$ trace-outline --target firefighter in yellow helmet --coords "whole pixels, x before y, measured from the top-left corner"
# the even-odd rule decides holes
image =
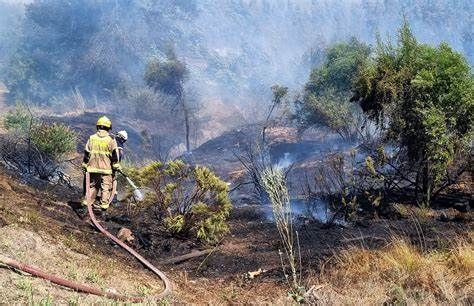
[[[100,204],[99,206],[104,214],[109,206],[109,200],[111,196],[114,172],[121,170],[121,168],[119,161],[119,153],[116,140],[109,133],[112,127],[112,121],[104,115],[98,119],[96,126],[97,132],[89,137],[85,147],[83,161],[82,165],[83,171],[90,173],[90,192],[91,200],[94,200],[99,190],[101,191]],[[83,205],[87,205],[87,201],[83,201]]]

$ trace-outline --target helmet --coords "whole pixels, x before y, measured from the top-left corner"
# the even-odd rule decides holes
[[[111,120],[107,117],[105,116],[103,116],[98,119],[96,126],[102,126],[107,128],[110,129],[112,128],[112,124]]]
[[[123,141],[127,141],[128,139],[128,133],[124,130],[122,130],[117,133],[117,137],[121,138]]]

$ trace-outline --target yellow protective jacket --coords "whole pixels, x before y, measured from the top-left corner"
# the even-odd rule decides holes
[[[116,140],[110,136],[108,132],[104,130],[98,130],[96,134],[91,135],[88,140],[85,147],[83,163],[87,166],[87,171],[91,173],[109,174],[113,174],[113,169],[117,169],[119,166],[119,154]]]

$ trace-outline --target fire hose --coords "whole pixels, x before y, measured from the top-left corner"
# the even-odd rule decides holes
[[[128,296],[109,291],[106,291],[83,284],[78,283],[46,273],[35,267],[17,261],[11,258],[1,255],[0,256],[0,264],[2,264],[27,273],[37,277],[42,278],[60,286],[67,287],[80,292],[101,296],[121,301],[127,301],[139,303],[148,299],[146,297],[132,296]],[[164,290],[152,299],[159,300],[171,294],[172,290],[172,285],[167,276],[134,250],[102,227],[95,217],[92,206],[93,200],[90,193],[90,174],[86,171],[86,198],[88,202],[88,213],[94,225],[99,231],[131,254],[161,279],[164,285]],[[110,200],[111,201],[113,197],[114,193],[113,191]],[[114,191],[116,186],[114,184]]]

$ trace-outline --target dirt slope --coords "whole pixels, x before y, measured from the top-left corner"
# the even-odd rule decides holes
[[[126,293],[147,295],[159,292],[161,288],[161,283],[118,249],[112,245],[89,225],[85,223],[77,217],[67,203],[60,201],[56,195],[67,191],[57,187],[49,187],[47,192],[40,192],[33,188],[22,185],[15,179],[8,176],[0,168],[0,253],[28,264],[34,265],[50,273],[107,290],[113,290]],[[13,304],[37,303],[50,301],[56,304],[66,304],[70,303],[87,304],[109,301],[107,299],[78,293],[49,283],[43,280],[20,274],[3,267],[0,267],[0,299],[2,303]]]

